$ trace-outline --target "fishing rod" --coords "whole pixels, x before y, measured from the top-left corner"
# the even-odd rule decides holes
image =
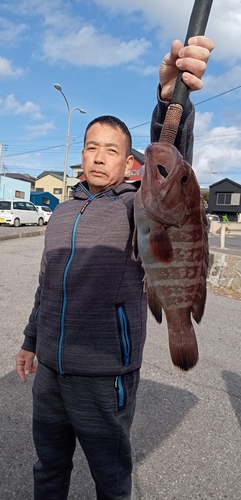
[[[179,69],[172,98],[166,114],[161,133],[160,140],[162,142],[167,142],[174,144],[182,114],[186,101],[188,95],[189,87],[183,82],[182,77],[183,71]],[[213,0],[195,0],[190,18],[187,32],[184,44],[187,47],[189,38],[197,36],[204,35],[212,5]]]

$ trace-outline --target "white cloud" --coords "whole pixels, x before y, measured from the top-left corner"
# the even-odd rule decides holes
[[[204,87],[203,88],[203,92],[208,93],[212,95],[217,95],[215,94],[225,92],[228,90],[237,87],[241,85],[241,65],[236,65],[227,71],[222,73],[220,76],[216,77],[213,75],[208,75],[203,78]],[[234,94],[231,94],[231,98],[234,99]],[[239,91],[239,97],[241,94]]]
[[[176,0],[170,0],[160,4],[160,0],[151,0],[147,3],[146,0],[121,0],[121,2],[113,2],[113,0],[95,0],[95,3],[117,14],[122,11],[130,15],[138,11],[142,13],[147,23],[149,29],[153,27],[160,30],[158,36],[161,42],[164,39],[171,40],[179,38],[184,41],[193,5],[193,0],[183,0],[179,7]],[[214,59],[223,60],[231,64],[240,59],[240,36],[241,14],[241,4],[240,0],[216,0],[213,3],[207,27],[206,34],[214,40],[216,48],[212,56]]]
[[[5,100],[1,99],[0,100],[0,115],[6,115],[10,114],[17,115],[29,115],[31,118],[36,119],[41,119],[42,117],[41,111],[39,105],[34,104],[33,102],[27,101],[26,103],[22,104],[18,103],[15,98],[14,94],[9,94],[6,98]]]
[[[5,44],[11,45],[16,43],[18,40],[20,36],[27,29],[27,25],[24,23],[17,24],[2,17],[0,17],[0,43]]]
[[[57,36],[53,33],[47,35],[44,45],[44,50],[45,58],[49,58],[52,61],[65,61],[77,66],[88,66],[92,65],[103,68],[114,66],[139,60],[137,59],[145,54],[152,44],[144,39],[136,39],[126,42],[108,35],[98,33],[92,26],[85,26],[75,33],[71,32]]]
[[[51,130],[55,130],[56,128],[53,122],[46,122],[48,123],[44,123],[32,126],[28,125],[26,128],[28,133],[25,139],[30,140],[30,139],[34,139],[38,137],[47,135],[47,133]]]
[[[145,76],[154,75],[152,74],[157,75],[158,75],[159,71],[159,66],[154,66],[148,65],[150,66],[146,66],[141,72],[142,75]]]
[[[213,183],[225,177],[229,177],[236,182],[241,182],[241,130],[237,127],[212,127],[212,113],[196,113],[195,134],[195,141],[193,166],[199,181],[201,185],[207,186],[210,182]],[[233,169],[235,169],[235,175],[228,173]]]
[[[0,56],[0,79],[9,78],[14,78],[18,77],[22,75],[24,71],[20,68],[15,68],[12,64],[12,62]]]

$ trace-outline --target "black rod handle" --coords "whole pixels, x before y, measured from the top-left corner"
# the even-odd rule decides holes
[[[201,35],[204,35],[208,20],[213,0],[195,0],[190,19],[185,41],[183,46],[186,46],[190,37]],[[184,108],[186,102],[188,91],[188,86],[182,81],[182,77],[183,71],[179,70],[176,82],[174,91],[171,102],[173,104],[180,104]]]

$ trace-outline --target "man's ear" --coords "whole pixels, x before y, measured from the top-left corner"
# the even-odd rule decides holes
[[[127,177],[129,176],[131,171],[133,168],[134,161],[134,157],[133,155],[129,155],[127,158],[126,163],[125,176]]]

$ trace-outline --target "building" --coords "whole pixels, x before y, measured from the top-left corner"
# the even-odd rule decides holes
[[[54,171],[43,171],[37,178],[37,179],[35,183],[35,191],[38,192],[48,192],[54,195],[60,202],[62,198],[63,180],[64,172]],[[66,197],[67,195],[67,191],[66,189],[65,196]]]
[[[53,211],[55,208],[59,203],[59,199],[55,196],[48,192],[40,192],[32,191],[30,194],[30,200],[34,205],[39,206],[47,206]]]
[[[13,178],[2,174],[0,174],[0,199],[11,200],[21,200],[30,201],[31,182]]]
[[[221,220],[223,215],[227,214],[229,221],[235,221],[239,220],[241,212],[241,185],[225,177],[224,179],[215,183],[210,186],[210,189],[208,205],[208,213],[215,214],[219,215]]]
[[[4,172],[5,177],[13,178],[14,179],[23,181],[32,183],[31,184],[31,188],[32,192],[35,188],[35,185],[36,177],[32,176],[28,174],[14,173]]]

